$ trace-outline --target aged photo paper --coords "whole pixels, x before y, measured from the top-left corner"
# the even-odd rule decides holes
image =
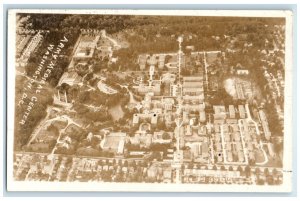
[[[290,192],[292,188],[292,50],[292,12],[287,11],[161,10],[31,10],[20,9],[8,11],[8,80],[7,171],[7,191],[96,191],[167,192]]]

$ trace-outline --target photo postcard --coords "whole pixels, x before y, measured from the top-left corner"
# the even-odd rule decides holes
[[[79,191],[150,192],[290,192],[292,188],[292,73],[292,12],[286,11],[172,10],[38,10],[14,9],[8,11],[8,78],[7,183],[8,191]]]

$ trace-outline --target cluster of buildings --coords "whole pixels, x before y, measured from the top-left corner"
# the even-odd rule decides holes
[[[212,170],[208,169],[204,170],[200,169],[184,169],[183,175],[184,173],[183,182],[186,183],[204,183],[208,184],[209,183],[234,183],[236,179],[240,179],[242,178],[239,171],[235,170],[231,171],[225,170]]]
[[[147,171],[147,176],[151,181],[151,179],[156,180],[161,180],[165,183],[171,183],[173,178],[172,179],[173,172],[172,167],[168,165],[163,166],[159,165],[153,165],[149,167]]]
[[[139,113],[134,114],[132,121],[134,125],[140,124],[141,120],[145,120],[152,124],[156,125],[158,121],[159,118],[163,118],[164,121],[166,125],[170,125],[173,121],[173,110],[175,107],[175,101],[174,97],[168,97],[156,96],[157,94],[156,93],[152,91],[153,92],[149,92],[144,96],[144,100],[141,101],[137,107],[139,109]]]
[[[213,161],[220,163],[224,161],[224,152],[225,148],[222,142],[222,134],[220,129],[220,125],[214,125],[214,135],[212,137],[213,141],[212,139],[214,154],[214,155],[215,160]]]
[[[235,79],[235,89],[236,93],[235,98],[241,100],[245,100],[253,97],[253,94],[252,83],[247,81],[244,81],[240,79]]]
[[[160,115],[154,112],[150,112],[146,111],[143,113],[137,113],[133,115],[133,121],[132,119],[133,125],[139,125],[140,121],[143,120],[149,120],[151,124],[156,125],[158,121],[158,115]]]
[[[81,39],[76,43],[77,45],[77,49],[74,55],[75,60],[76,59],[85,59],[92,58],[94,55],[95,50],[97,50],[97,57],[101,59],[102,60],[106,57],[116,62],[116,58],[112,58],[113,54],[113,50],[121,48],[119,46],[115,44],[111,41],[112,39],[107,36],[105,30],[89,29],[81,29],[81,35],[79,39]]]
[[[103,159],[81,158],[74,158],[73,161],[72,169],[69,174],[68,181],[113,181],[124,182],[141,180],[144,182],[161,181],[169,184],[172,180],[172,170],[170,165],[166,164],[154,164],[150,166],[146,165],[141,165],[141,161],[137,161],[125,160],[120,159],[117,161],[114,159]]]
[[[225,124],[221,126],[221,135],[223,139],[222,139],[225,146],[224,145],[226,161],[230,163],[235,162],[242,163],[246,162],[244,152],[244,146],[242,141],[241,136],[238,125],[236,124]]]
[[[266,139],[269,140],[270,140],[271,134],[270,129],[269,131],[269,126],[268,121],[266,115],[263,110],[259,110],[259,116],[261,123],[264,133]]]
[[[204,125],[206,121],[204,98],[203,77],[203,73],[199,73],[195,76],[186,76],[182,77],[182,83],[176,83],[176,75],[169,72],[165,74],[158,82],[152,79],[155,66],[159,68],[163,68],[163,54],[158,55],[140,55],[138,60],[141,70],[144,70],[149,64],[149,86],[141,83],[136,87],[141,95],[145,95],[144,99],[141,103],[142,110],[133,115],[133,124],[138,125],[146,120],[151,125],[156,125],[158,121],[162,120],[166,126],[170,126],[174,122],[176,114],[182,114],[182,118],[183,126],[179,128],[176,127],[174,133],[178,133],[181,148],[186,147],[186,148],[183,154],[185,155],[184,160],[190,161],[192,160],[207,163],[209,159],[209,145],[206,126],[194,125],[190,122],[196,120]],[[157,97],[162,94],[158,89],[160,83],[164,83],[170,90],[170,96]],[[169,60],[168,67],[174,67],[178,72],[177,59],[173,62]],[[175,64],[175,66],[170,66],[169,63]],[[155,84],[153,86],[153,82],[157,84],[155,89]],[[181,98],[177,99],[179,95]]]
[[[115,46],[108,40],[104,30],[88,30],[82,29],[81,34],[78,39],[74,47],[75,47],[73,52],[72,59],[68,67],[68,71],[64,73],[59,82],[59,86],[64,83],[66,83],[72,86],[78,84],[82,81],[82,77],[78,75],[76,71],[80,71],[87,66],[88,61],[94,58],[100,58],[109,57],[111,61],[116,61],[118,58],[112,58],[113,51]],[[107,88],[106,86],[101,85],[101,89],[109,93],[113,90]],[[96,50],[99,55],[96,55]],[[88,66],[89,69],[92,66]]]
[[[256,152],[258,152],[262,155],[264,155],[264,151],[261,146],[258,139],[259,132],[258,127],[258,123],[254,122],[251,118],[247,117],[247,106],[241,105],[237,107],[233,105],[229,105],[227,110],[225,106],[214,106],[214,132],[215,130],[214,139],[215,154],[218,162],[223,162],[223,158],[225,163],[233,163],[248,164],[249,159],[250,160],[258,163],[268,159],[265,158],[261,161],[256,158]],[[260,110],[259,115],[260,119],[264,119],[261,123],[266,139],[270,139],[271,134],[269,130],[267,120],[262,110]]]
[[[32,36],[30,35],[20,35],[20,36],[15,39],[17,39],[16,44],[17,44],[16,49],[16,56],[17,58],[21,57],[22,54],[25,47],[30,40]]]
[[[16,55],[17,60],[16,62],[16,65],[21,67],[25,67],[31,54],[36,50],[38,46],[44,38],[40,31],[39,31],[34,35],[32,37],[32,34],[26,35],[17,35]]]
[[[206,122],[205,106],[204,101],[203,77],[203,76],[200,75],[198,76],[183,77],[182,92],[182,99],[180,104],[182,108],[183,112],[183,119],[187,119],[189,113],[194,112],[198,112],[199,114],[199,121],[202,123]]]
[[[144,150],[149,150],[152,144],[162,144],[169,145],[172,141],[174,133],[173,132],[159,131],[150,132],[151,125],[147,123],[142,123],[137,131],[132,135],[128,135],[124,132],[109,132],[102,137],[99,145],[103,151],[109,152],[114,154],[115,156],[120,158],[124,157],[125,151],[131,157],[142,158],[146,155]],[[139,147],[135,150],[126,150],[126,146],[128,143],[137,147]],[[172,149],[169,154],[174,153]]]
[[[174,172],[178,176],[178,169],[176,165],[184,165],[184,163],[217,164],[248,165],[248,160],[263,164],[267,159],[263,161],[256,159],[257,152],[265,153],[258,137],[259,133],[257,124],[251,119],[248,106],[240,105],[213,105],[213,114],[206,114],[204,82],[208,82],[207,75],[206,62],[205,53],[190,53],[196,57],[196,61],[181,55],[181,41],[179,53],[167,54],[139,55],[138,60],[140,70],[149,70],[148,80],[142,80],[133,87],[139,95],[143,95],[143,100],[135,104],[137,111],[132,117],[132,126],[137,129],[131,133],[101,129],[103,135],[88,134],[79,152],[74,145],[77,137],[82,133],[81,126],[68,122],[64,127],[63,136],[59,131],[55,136],[47,131],[37,137],[35,151],[40,151],[45,136],[56,141],[53,153],[47,156],[16,155],[15,166],[15,175],[25,180],[41,175],[46,180],[71,181],[100,180],[109,175],[110,181],[125,180],[130,177],[142,176],[152,181],[173,182]],[[65,83],[70,85],[79,84],[82,80],[77,71],[86,67],[89,60],[95,58],[95,52],[100,52],[100,57],[111,57],[115,47],[112,41],[106,35],[105,31],[91,30],[81,30],[82,32],[75,46],[71,63],[59,82],[59,86]],[[186,168],[181,170],[183,182],[192,182],[190,176],[200,182],[211,177],[240,178],[239,171],[214,169]],[[35,36],[26,36],[18,39],[17,56],[23,59],[29,57],[43,38],[39,31]],[[245,100],[253,95],[251,83],[235,78],[234,86],[236,93],[236,99]],[[269,83],[275,90],[275,97],[280,97],[283,93],[284,84],[282,76],[279,71],[276,80],[273,75],[266,72],[265,76]],[[153,163],[147,167],[134,167],[129,165],[127,160],[142,161],[152,157],[155,162],[155,153],[163,157],[162,163]],[[83,155],[97,156],[98,158],[75,157],[71,162],[66,158],[58,160],[56,156],[60,154],[60,150],[73,150],[78,154]],[[271,134],[265,113],[261,109],[257,112],[266,140],[270,140]],[[181,76],[181,63],[190,63],[186,67],[201,66],[193,76]],[[101,81],[97,83],[98,89],[107,94],[114,94],[118,92]],[[68,104],[66,92],[62,93],[58,92],[55,100]],[[163,70],[166,66],[169,72],[155,80],[156,69]],[[235,73],[239,75],[248,75],[249,71],[237,65]],[[267,147],[270,155],[274,156],[272,144],[268,142]],[[218,78],[216,75],[212,87],[215,91],[218,87]],[[169,95],[165,95],[163,87],[170,91]],[[122,163],[117,164],[111,160],[120,160]],[[154,150],[153,145],[158,145],[158,150]],[[175,152],[175,139],[178,146]],[[95,139],[96,145],[91,142]],[[193,50],[192,46],[187,49]]]
[[[130,144],[135,146],[139,148],[136,150],[128,150],[128,153],[131,158],[143,158],[147,157],[147,153],[151,153],[149,151],[149,150],[153,151],[155,151],[156,150],[151,150],[151,145],[164,145],[168,146],[172,143],[173,135],[174,137],[174,132],[159,131],[154,131],[152,134],[147,128],[151,128],[150,127],[150,125],[146,128],[144,128],[148,130],[143,130],[142,126],[145,126],[145,124],[141,124],[139,130],[135,132],[136,133],[132,136],[128,137],[126,143],[130,143]],[[163,152],[160,154],[164,154],[164,155],[164,160],[168,160],[173,158],[174,149],[169,149],[164,151],[166,152],[164,153]],[[148,150],[147,152],[143,150]]]
[[[139,94],[144,95],[148,93],[152,93],[157,96],[161,94],[161,88],[162,82],[161,78],[158,80],[154,80],[155,68],[154,64],[153,66],[152,64],[149,69],[149,75],[148,84],[146,80],[146,85],[145,82],[141,81],[138,85],[133,87]]]
[[[37,154],[15,154],[16,159],[14,163],[15,169],[14,175],[17,180],[25,180],[29,181],[31,180],[48,181],[53,180],[62,181],[66,179],[67,171],[70,165],[67,157],[63,157],[59,160],[55,155],[51,155],[43,154],[45,155]]]
[[[148,56],[144,54],[143,55],[139,55],[138,61],[140,68],[140,70],[145,70],[146,69],[147,59],[148,61]]]
[[[95,49],[100,36],[99,35],[93,36],[95,35],[85,34],[81,34],[78,39],[75,45],[75,48],[73,52],[72,59],[68,67],[68,71],[64,72],[59,81],[58,86],[60,86],[64,83],[65,83],[71,86],[79,84],[82,80],[82,77],[78,75],[79,74],[75,71],[78,71],[81,66],[85,68],[85,66],[80,64],[81,63],[86,63],[88,60],[93,58]]]
[[[183,138],[184,143],[184,147],[188,148],[183,151],[184,156],[183,159],[185,161],[190,161],[192,160],[196,162],[207,163],[208,163],[210,158],[209,145],[209,139],[207,135],[207,129],[205,125],[203,126],[197,126],[185,125],[183,130],[185,134]]]
[[[161,93],[161,80],[153,80],[148,82],[150,83],[148,84],[146,84],[141,82],[138,86],[134,86],[133,88],[135,88],[138,92],[140,94],[144,95],[148,93],[154,93],[156,95],[160,95]]]
[[[138,59],[138,63],[140,67],[140,70],[144,70],[148,67],[146,66],[155,66],[159,68],[157,69],[163,69],[165,65],[165,54],[155,54],[151,55],[145,54],[141,54],[143,55],[139,55]]]
[[[86,59],[90,59],[93,57],[95,49],[97,45],[97,43],[100,37],[99,35],[94,36],[90,35],[85,35],[81,34],[78,40],[76,46],[77,44],[76,49],[73,56],[73,59],[78,60]]]
[[[213,117],[214,121],[214,124],[224,124],[225,122],[228,123],[237,123],[237,120],[240,119],[245,119],[247,116],[246,110],[244,106],[245,105],[238,105],[238,107],[231,105],[228,106],[228,110],[224,105],[215,105],[214,107],[213,105],[214,112]]]
[[[233,105],[229,105],[227,110],[225,106],[214,106],[214,132],[215,130],[214,139],[215,154],[218,162],[223,162],[223,158],[225,159],[224,162],[230,163],[234,163],[247,164],[249,160],[255,161],[256,160],[254,151],[261,149],[260,145],[257,139],[257,125],[255,125],[253,121],[246,118],[247,116],[246,108],[242,104],[237,107]]]
[[[115,181],[119,175],[123,181],[129,181],[126,179],[133,179],[139,177],[144,181],[148,181],[157,180],[168,183],[172,182],[172,169],[170,165],[166,164],[155,164],[151,166],[146,165],[142,165],[140,161],[135,160],[135,166],[132,160],[118,159],[120,160],[112,159],[105,159],[98,158],[98,159],[82,157],[75,157],[71,158],[65,156],[41,154],[15,154],[14,167],[14,175],[16,180],[25,181],[79,181],[100,181],[104,180]],[[109,177],[108,179],[104,177]]]
[[[134,136],[129,138],[130,143],[134,145],[139,146],[141,148],[146,148],[146,149],[150,148],[151,144],[152,144],[153,134],[148,133],[144,132],[138,132],[134,134]],[[136,151],[134,154],[137,155]]]
[[[253,122],[244,120],[240,122],[242,123],[242,125],[243,139],[245,143],[245,148],[249,161],[257,162],[258,163],[262,161],[257,160],[257,158],[255,156],[255,152],[263,152],[262,148],[259,143],[257,130],[256,126]]]
[[[199,75],[201,76],[193,76],[183,77],[182,91],[182,95],[185,96],[194,96],[200,100],[198,101],[202,101],[203,103],[204,97],[203,80],[203,76]]]

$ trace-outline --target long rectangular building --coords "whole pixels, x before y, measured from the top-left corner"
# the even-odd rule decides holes
[[[229,105],[229,116],[232,120],[233,119],[235,118],[235,109],[233,105]]]
[[[203,82],[195,81],[197,82],[184,82],[183,85],[184,88],[195,88],[196,87],[203,88]]]
[[[182,89],[183,95],[188,95],[197,96],[203,93],[203,89],[201,88],[184,88]]]
[[[246,113],[245,109],[243,105],[238,105],[239,113],[241,119],[242,119],[246,118],[246,114],[244,113]]]
[[[203,81],[203,76],[190,76],[188,77],[183,77],[183,81],[186,82],[192,82]]]
[[[270,133],[268,122],[265,114],[261,109],[259,112],[259,115],[261,122],[264,132],[265,136],[266,139],[269,140],[271,136],[271,131]]]

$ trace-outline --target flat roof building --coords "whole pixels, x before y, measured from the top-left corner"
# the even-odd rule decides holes
[[[192,82],[203,81],[203,77],[201,76],[190,76],[186,77],[183,77],[183,81],[186,82]]]
[[[183,85],[184,88],[202,88],[203,90],[203,82],[201,81],[197,81],[193,82],[184,82]]]
[[[235,118],[235,109],[233,105],[229,105],[229,118],[233,118],[231,119]]]
[[[271,131],[270,133],[268,122],[265,114],[261,109],[259,112],[259,115],[261,122],[264,132],[265,137],[268,141],[269,140],[271,136]]]
[[[196,96],[194,95],[199,95],[203,93],[203,88],[184,88],[182,89],[183,95],[192,95]]]
[[[243,105],[238,105],[239,115],[241,119],[242,119],[246,118],[246,113],[245,109]]]

